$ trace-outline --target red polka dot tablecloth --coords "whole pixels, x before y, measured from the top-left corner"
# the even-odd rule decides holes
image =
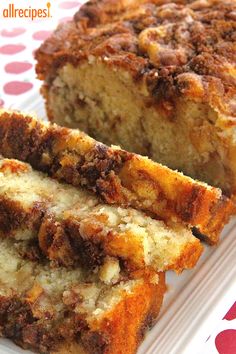
[[[210,324],[208,333],[209,335],[206,340],[201,346],[199,343],[199,354],[236,354],[236,301],[231,299],[235,299],[236,285],[236,280],[234,286],[230,289],[225,290],[225,297],[221,301],[218,307],[215,311],[215,315],[212,319],[209,313],[209,319],[208,323]],[[224,314],[222,317],[222,313]]]
[[[34,20],[22,18],[18,19],[6,18],[0,18],[0,75],[1,79],[0,94],[0,106],[10,107],[14,104],[16,108],[20,102],[24,102],[34,91],[39,90],[40,83],[35,77],[33,52],[39,47],[40,43],[48,37],[57,24],[68,20],[72,17],[83,1],[59,1],[55,0],[51,2],[51,11],[52,17],[48,19],[36,19]],[[14,5],[18,8],[24,8],[30,5],[34,8],[34,4],[43,7],[46,3],[32,1],[28,3],[22,0],[18,0]],[[1,1],[0,8],[1,13],[7,7],[10,2],[8,0]]]
[[[41,42],[47,38],[55,27],[61,22],[69,20],[82,3],[82,1],[52,1],[52,18],[34,21],[27,19],[20,19],[16,20],[10,19],[1,19],[0,26],[0,75],[1,79],[0,94],[0,107],[2,106],[10,108],[12,106],[17,107],[35,92],[39,90],[41,84],[36,78],[34,67],[35,62],[33,56],[34,51],[38,48]],[[208,340],[204,343],[199,343],[200,354],[236,354],[236,303],[232,301],[224,305],[227,309],[223,318],[219,316],[216,322],[209,329],[208,336]],[[18,1],[17,6],[24,5],[25,1]],[[1,1],[0,10],[5,2]]]

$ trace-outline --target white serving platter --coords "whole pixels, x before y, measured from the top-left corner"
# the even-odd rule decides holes
[[[205,351],[205,343],[210,334],[214,331],[217,321],[223,317],[229,308],[230,304],[236,300],[236,217],[223,229],[221,240],[216,248],[205,245],[205,251],[197,265],[193,270],[185,271],[178,276],[172,272],[167,272],[167,279],[168,291],[166,294],[163,306],[157,323],[147,335],[143,343],[140,347],[138,354],[213,354],[213,351]],[[46,120],[43,101],[39,94],[35,93],[26,101],[14,108],[36,115]],[[32,352],[23,350],[13,344],[9,340],[2,339],[0,342],[0,354],[28,354]]]

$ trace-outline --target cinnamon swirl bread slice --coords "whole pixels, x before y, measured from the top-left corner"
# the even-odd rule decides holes
[[[122,150],[116,147],[109,147],[96,141],[80,131],[61,127],[44,122],[30,116],[15,112],[2,111],[0,113],[0,153],[6,157],[15,158],[28,162],[36,169],[47,172],[49,175],[78,187],[82,186],[94,192],[109,204],[115,204],[127,207],[129,206],[144,211],[153,216],[168,221],[181,223],[195,228],[206,238],[209,243],[214,244],[218,241],[220,233],[233,210],[233,205],[231,201],[222,195],[220,190],[194,180],[153,161],[145,157]]]
[[[37,259],[37,261],[26,258],[30,251],[22,252],[28,248],[24,243],[9,239],[0,239],[0,336],[9,338],[22,347],[31,349],[36,352],[47,354],[92,354],[96,353],[107,354],[117,354],[121,353],[134,354],[147,328],[155,322],[162,303],[165,287],[164,273],[157,274],[149,271],[132,273],[129,278],[121,273],[117,277],[115,284],[105,284],[99,277],[99,272],[93,273],[81,268],[74,269],[58,268],[53,270],[44,258]]]
[[[170,269],[180,272],[185,268],[190,268],[194,266],[201,255],[203,247],[198,239],[194,237],[188,228],[178,225],[165,225],[163,221],[156,220],[135,209],[108,205],[100,201],[98,197],[84,189],[66,185],[50,178],[41,172],[35,171],[27,164],[16,160],[4,159],[0,161],[0,238],[13,238],[17,240],[38,240],[41,249],[49,259],[60,265],[69,266],[80,264],[92,269],[105,262],[104,269],[106,269],[107,257],[115,257],[121,260],[126,268],[130,270],[139,269],[146,267],[150,267],[157,271],[162,271]]]

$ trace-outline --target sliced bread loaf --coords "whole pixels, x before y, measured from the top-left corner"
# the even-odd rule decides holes
[[[9,237],[19,240],[38,240],[41,249],[50,259],[60,265],[73,266],[78,263],[88,267],[93,268],[104,263],[108,256],[117,258],[123,261],[125,267],[130,270],[151,267],[156,271],[162,271],[170,269],[180,272],[185,268],[190,268],[194,266],[201,255],[203,247],[198,239],[194,237],[189,229],[183,226],[173,224],[166,226],[163,221],[156,220],[135,209],[106,204],[102,202],[92,193],[80,187],[76,188],[57,181],[40,172],[34,170],[27,164],[16,160],[4,159],[0,161],[0,236],[4,238]]]
[[[44,42],[36,53],[38,63],[36,68],[39,78],[44,80],[43,92],[49,117],[53,121],[61,125],[81,129],[100,141],[119,145],[125,149],[147,156],[170,167],[222,189],[227,194],[236,194],[236,142],[235,135],[236,109],[235,104],[236,82],[236,23],[235,18],[236,4],[235,0],[180,0],[93,0],[82,6],[71,21],[60,25],[56,31]]]
[[[109,147],[96,141],[80,131],[66,128],[40,121],[33,117],[16,112],[10,112],[2,110],[0,114],[0,152],[3,156],[29,162],[34,168],[46,172],[51,176],[61,181],[65,181],[75,186],[83,186],[94,192],[108,203],[134,207],[158,218],[170,221],[182,223],[189,226],[197,228],[198,232],[205,236],[209,243],[214,244],[218,241],[221,230],[234,209],[233,203],[223,195],[220,190],[194,180],[153,161],[145,157],[122,150],[116,147]]]
[[[157,274],[149,271],[132,273],[129,278],[120,274],[115,284],[105,284],[99,277],[99,273],[92,273],[80,268],[74,270],[63,268],[52,269],[43,257],[36,262],[27,258],[22,252],[22,248],[25,248],[24,242],[18,242],[14,240],[6,239],[0,241],[0,335],[11,339],[24,348],[29,348],[34,351],[46,354],[92,354],[96,353],[105,354],[118,354],[123,353],[134,354],[147,328],[154,323],[159,312],[165,290],[165,282],[163,273]]]

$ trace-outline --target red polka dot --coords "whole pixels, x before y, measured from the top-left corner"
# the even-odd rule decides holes
[[[35,32],[33,35],[33,39],[38,40],[44,40],[46,39],[51,35],[52,31],[37,31],[39,32]]]
[[[230,321],[236,319],[236,301],[227,313],[224,318],[225,319]]]
[[[66,2],[61,2],[59,5],[60,8],[63,9],[70,9],[76,7],[80,6],[79,5],[79,2],[75,1],[64,1]]]
[[[5,70],[7,73],[18,74],[22,73],[32,68],[33,65],[31,63],[25,62],[10,62],[12,63],[8,63],[5,67]]]
[[[19,95],[24,93],[30,90],[33,86],[33,84],[29,82],[13,81],[11,82],[9,82],[4,85],[3,89],[6,94],[13,95]]]
[[[232,354],[236,353],[236,330],[230,329],[222,331],[218,334],[215,340],[216,349],[218,350],[219,354]]]
[[[72,20],[72,17],[64,17],[60,19],[59,22],[60,23],[62,23],[67,22]]]
[[[0,100],[0,107],[3,107],[4,106],[4,102],[1,98]]]
[[[10,44],[2,46],[0,48],[0,54],[12,55],[18,53],[22,51],[26,48],[24,45],[19,44],[15,45],[17,44]]]
[[[24,28],[14,28],[10,29],[4,29],[1,31],[1,35],[5,37],[15,37],[20,35],[24,33],[27,30]]]

